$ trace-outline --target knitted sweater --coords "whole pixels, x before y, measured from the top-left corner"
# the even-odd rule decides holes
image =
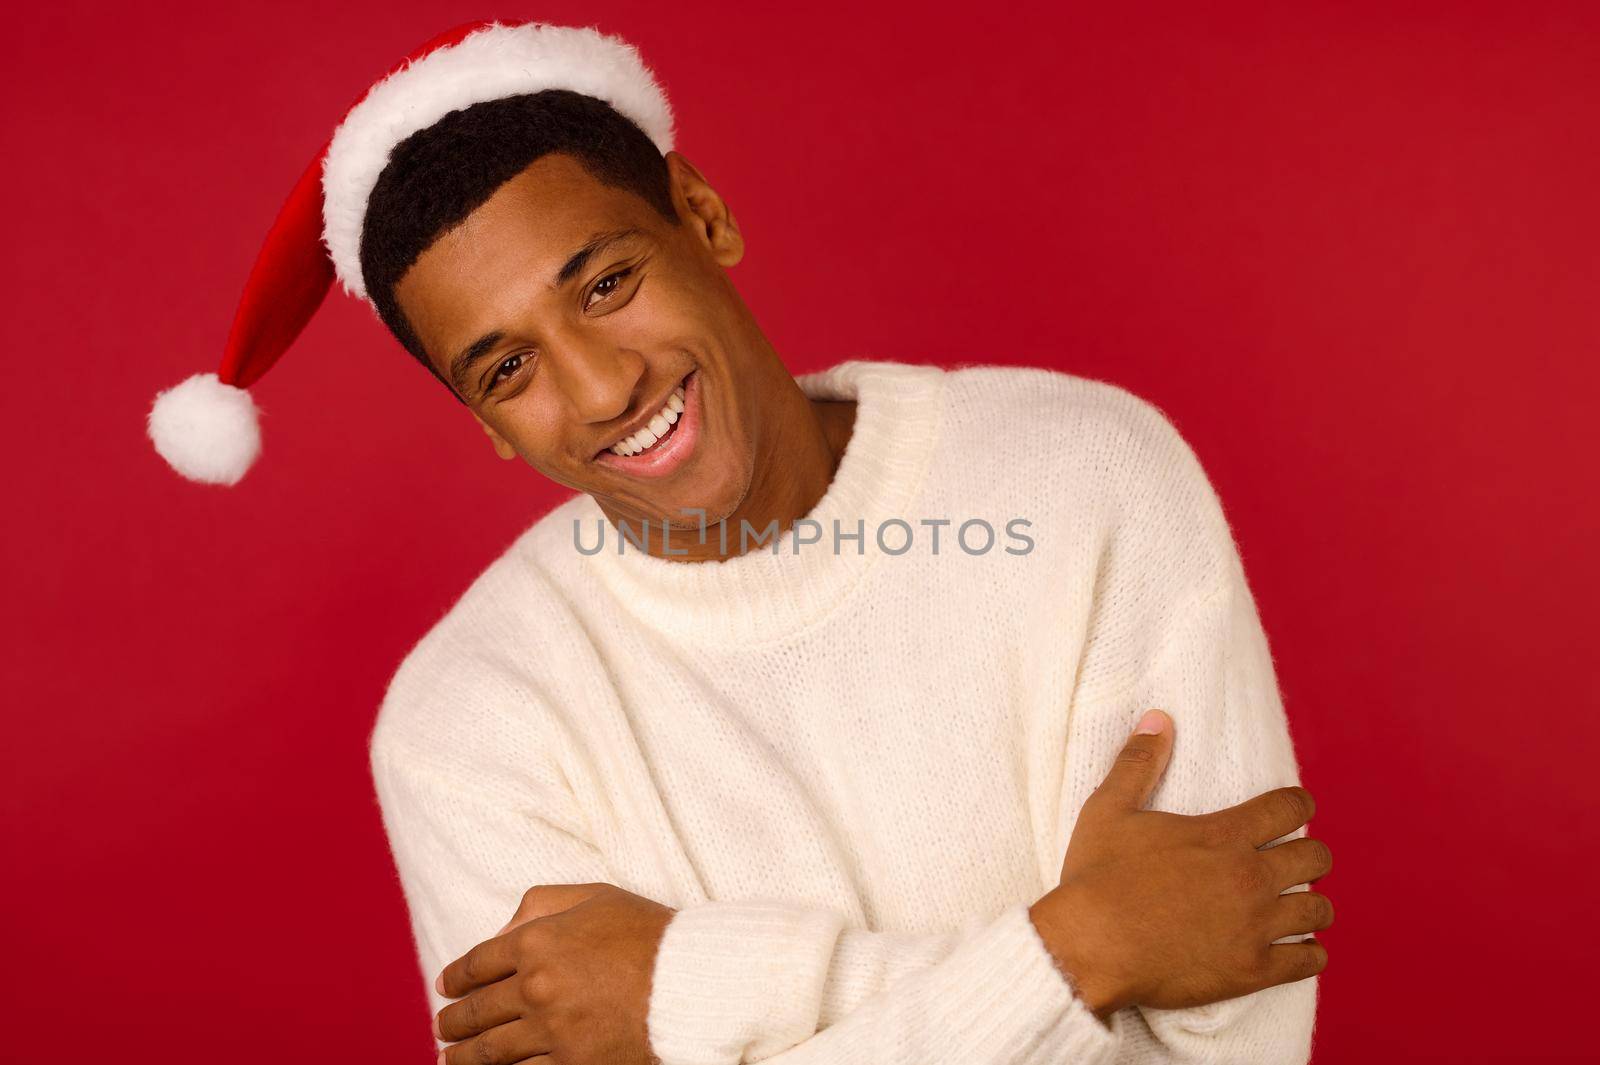
[[[1191,450],[1156,407],[1115,386],[1045,369],[971,365],[951,369],[856,359],[797,379],[808,396],[857,401],[853,435],[811,520],[736,558],[694,563],[654,557],[621,540],[587,493],[566,499],[520,535],[413,648],[393,676],[371,738],[371,765],[433,1009],[443,1008],[431,982],[442,966],[498,931],[533,884],[608,882],[676,908],[658,951],[647,1015],[651,1049],[665,1065],[710,1065],[763,1059],[777,1065],[1100,1065],[1112,1062],[1305,1062],[1309,1056],[1317,978],[1190,1010],[1123,1009],[1103,1026],[1075,995],[1026,913],[1055,883],[1076,818],[1146,707],[1164,707],[1177,723],[1173,758],[1148,808],[1195,815],[1300,779],[1267,643],[1221,505]]]

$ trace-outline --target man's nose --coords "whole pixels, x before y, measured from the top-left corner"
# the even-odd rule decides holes
[[[599,423],[614,420],[625,414],[639,398],[639,390],[646,385],[647,364],[639,352],[574,336],[569,336],[547,353],[560,386],[578,419],[585,423]]]

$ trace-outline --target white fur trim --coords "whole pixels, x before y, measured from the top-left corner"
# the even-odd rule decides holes
[[[244,476],[261,451],[258,411],[248,390],[222,383],[216,373],[202,373],[156,395],[147,422],[147,432],[158,453],[180,474],[193,481],[232,486]]]
[[[455,111],[476,103],[560,87],[602,99],[639,126],[665,155],[673,146],[673,118],[667,98],[632,44],[594,29],[532,23],[510,26],[497,23],[474,32],[452,47],[437,50],[377,83],[336,129],[323,163],[324,239],[341,285],[348,293],[368,299],[361,277],[359,251],[367,201],[393,149],[398,143]]]

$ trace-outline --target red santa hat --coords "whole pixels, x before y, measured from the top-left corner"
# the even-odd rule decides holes
[[[481,102],[560,87],[599,98],[639,126],[665,155],[673,144],[673,118],[666,96],[631,44],[593,29],[530,22],[514,25],[480,20],[455,27],[425,43],[374,84],[346,114],[327,144],[301,175],[269,231],[249,275],[216,373],[200,373],[157,395],[148,416],[147,431],[157,451],[181,475],[198,482],[233,485],[243,477],[260,452],[259,412],[248,390],[283,355],[317,310],[336,278],[347,292],[371,303],[361,277],[359,252],[368,199],[395,145],[456,110]]]

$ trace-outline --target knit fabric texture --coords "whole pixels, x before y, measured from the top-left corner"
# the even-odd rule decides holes
[[[1193,452],[1159,409],[1121,388],[1053,370],[973,364],[943,367],[856,358],[796,379],[809,397],[856,401],[855,428],[827,491],[801,524],[736,558],[693,563],[650,556],[620,539],[589,494],[568,497],[516,538],[411,650],[392,678],[371,738],[371,766],[433,1010],[448,1004],[431,987],[438,970],[504,926],[532,885],[608,882],[676,908],[658,952],[648,1009],[649,1046],[665,1065],[714,1065],[761,1060],[780,1065],[1100,1065],[1112,1062],[1304,1063],[1310,1057],[1317,977],[1195,1009],[1124,1008],[1103,1025],[1076,996],[1028,916],[1028,906],[1054,887],[1077,816],[1147,707],[1164,708],[1176,722],[1174,754],[1148,809],[1208,813],[1300,779],[1267,641],[1222,507]]]

